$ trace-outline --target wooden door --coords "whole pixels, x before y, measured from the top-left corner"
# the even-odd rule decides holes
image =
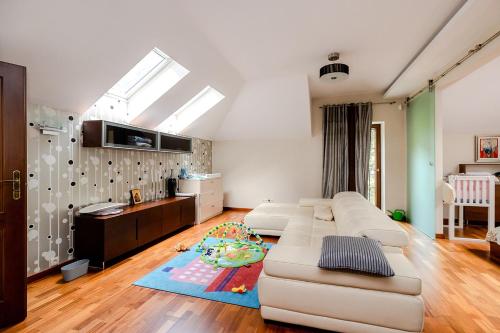
[[[27,258],[26,219],[26,91],[26,71],[25,67],[0,62],[0,327],[10,325],[24,320],[27,311],[26,276]]]

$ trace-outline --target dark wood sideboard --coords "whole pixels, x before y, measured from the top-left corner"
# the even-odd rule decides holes
[[[143,246],[186,226],[193,225],[195,220],[195,197],[173,197],[135,205],[125,208],[122,213],[107,216],[75,215],[75,256],[80,259],[90,259],[90,265],[104,268],[107,262],[118,257]]]
[[[480,222],[487,225],[488,217],[488,212],[487,208],[483,207],[464,207],[464,220],[467,221]],[[500,221],[500,184],[495,184],[495,220],[498,224]],[[467,166],[496,166],[500,168],[500,163],[472,163],[470,164],[459,164],[459,173],[467,173]]]

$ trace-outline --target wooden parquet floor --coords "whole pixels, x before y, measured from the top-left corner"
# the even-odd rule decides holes
[[[28,285],[28,317],[24,322],[3,331],[10,332],[156,332],[208,333],[213,332],[320,332],[313,329],[273,322],[264,322],[257,310],[133,286],[132,283],[176,255],[174,245],[181,241],[190,245],[196,243],[210,227],[225,221],[240,221],[246,212],[228,211],[223,214],[201,225],[190,228],[139,253],[121,261],[103,271],[92,273],[66,284],[61,281],[60,275],[52,275]],[[488,260],[488,246],[481,244],[451,243],[445,240],[432,241],[405,223],[404,227],[411,235],[411,244],[405,252],[423,277],[423,295],[426,305],[426,315],[425,332],[500,332],[500,266]],[[276,240],[271,238],[265,238],[266,242]]]

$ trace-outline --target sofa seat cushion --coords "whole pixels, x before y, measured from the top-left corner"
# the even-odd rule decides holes
[[[280,278],[325,284],[336,285],[363,289],[383,291],[412,295],[419,295],[421,292],[421,280],[409,261],[403,254],[397,253],[384,253],[395,274],[393,277],[380,277],[358,273],[338,271],[331,271],[322,269],[317,266],[321,253],[321,247],[315,246],[304,247],[296,246],[289,246],[281,243],[271,249],[264,260],[264,271],[267,275]]]
[[[422,297],[397,293],[346,287],[337,285],[328,285],[273,277],[261,272],[258,285],[259,300],[261,304],[261,311],[263,318],[277,320],[342,332],[375,333],[375,332],[400,333],[421,332],[423,328],[424,316],[424,306]],[[289,316],[272,317],[266,310],[271,308],[289,311]],[[322,325],[330,319],[342,321],[346,324],[352,323],[354,325]],[[305,315],[309,315],[315,317],[309,321],[298,321],[297,319]]]
[[[305,234],[301,232],[295,231],[286,231],[288,232],[283,232],[279,239],[277,243],[277,245],[281,246],[281,245],[293,247],[309,247],[311,243],[311,238],[310,234]]]
[[[336,234],[336,229],[335,222],[328,222],[320,220],[311,220],[311,219],[296,217],[298,218],[291,218],[283,233],[278,241],[278,245],[297,246],[303,246],[308,247],[310,246],[321,247],[323,237]]]

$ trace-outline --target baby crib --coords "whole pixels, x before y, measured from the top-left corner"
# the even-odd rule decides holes
[[[444,193],[444,200],[449,206],[449,217],[448,222],[449,240],[485,241],[479,239],[455,237],[455,206],[459,206],[459,221],[458,228],[463,229],[463,211],[465,206],[478,207],[486,207],[488,210],[488,231],[493,230],[495,226],[495,177],[487,175],[450,175],[448,178],[448,183],[452,193]]]

